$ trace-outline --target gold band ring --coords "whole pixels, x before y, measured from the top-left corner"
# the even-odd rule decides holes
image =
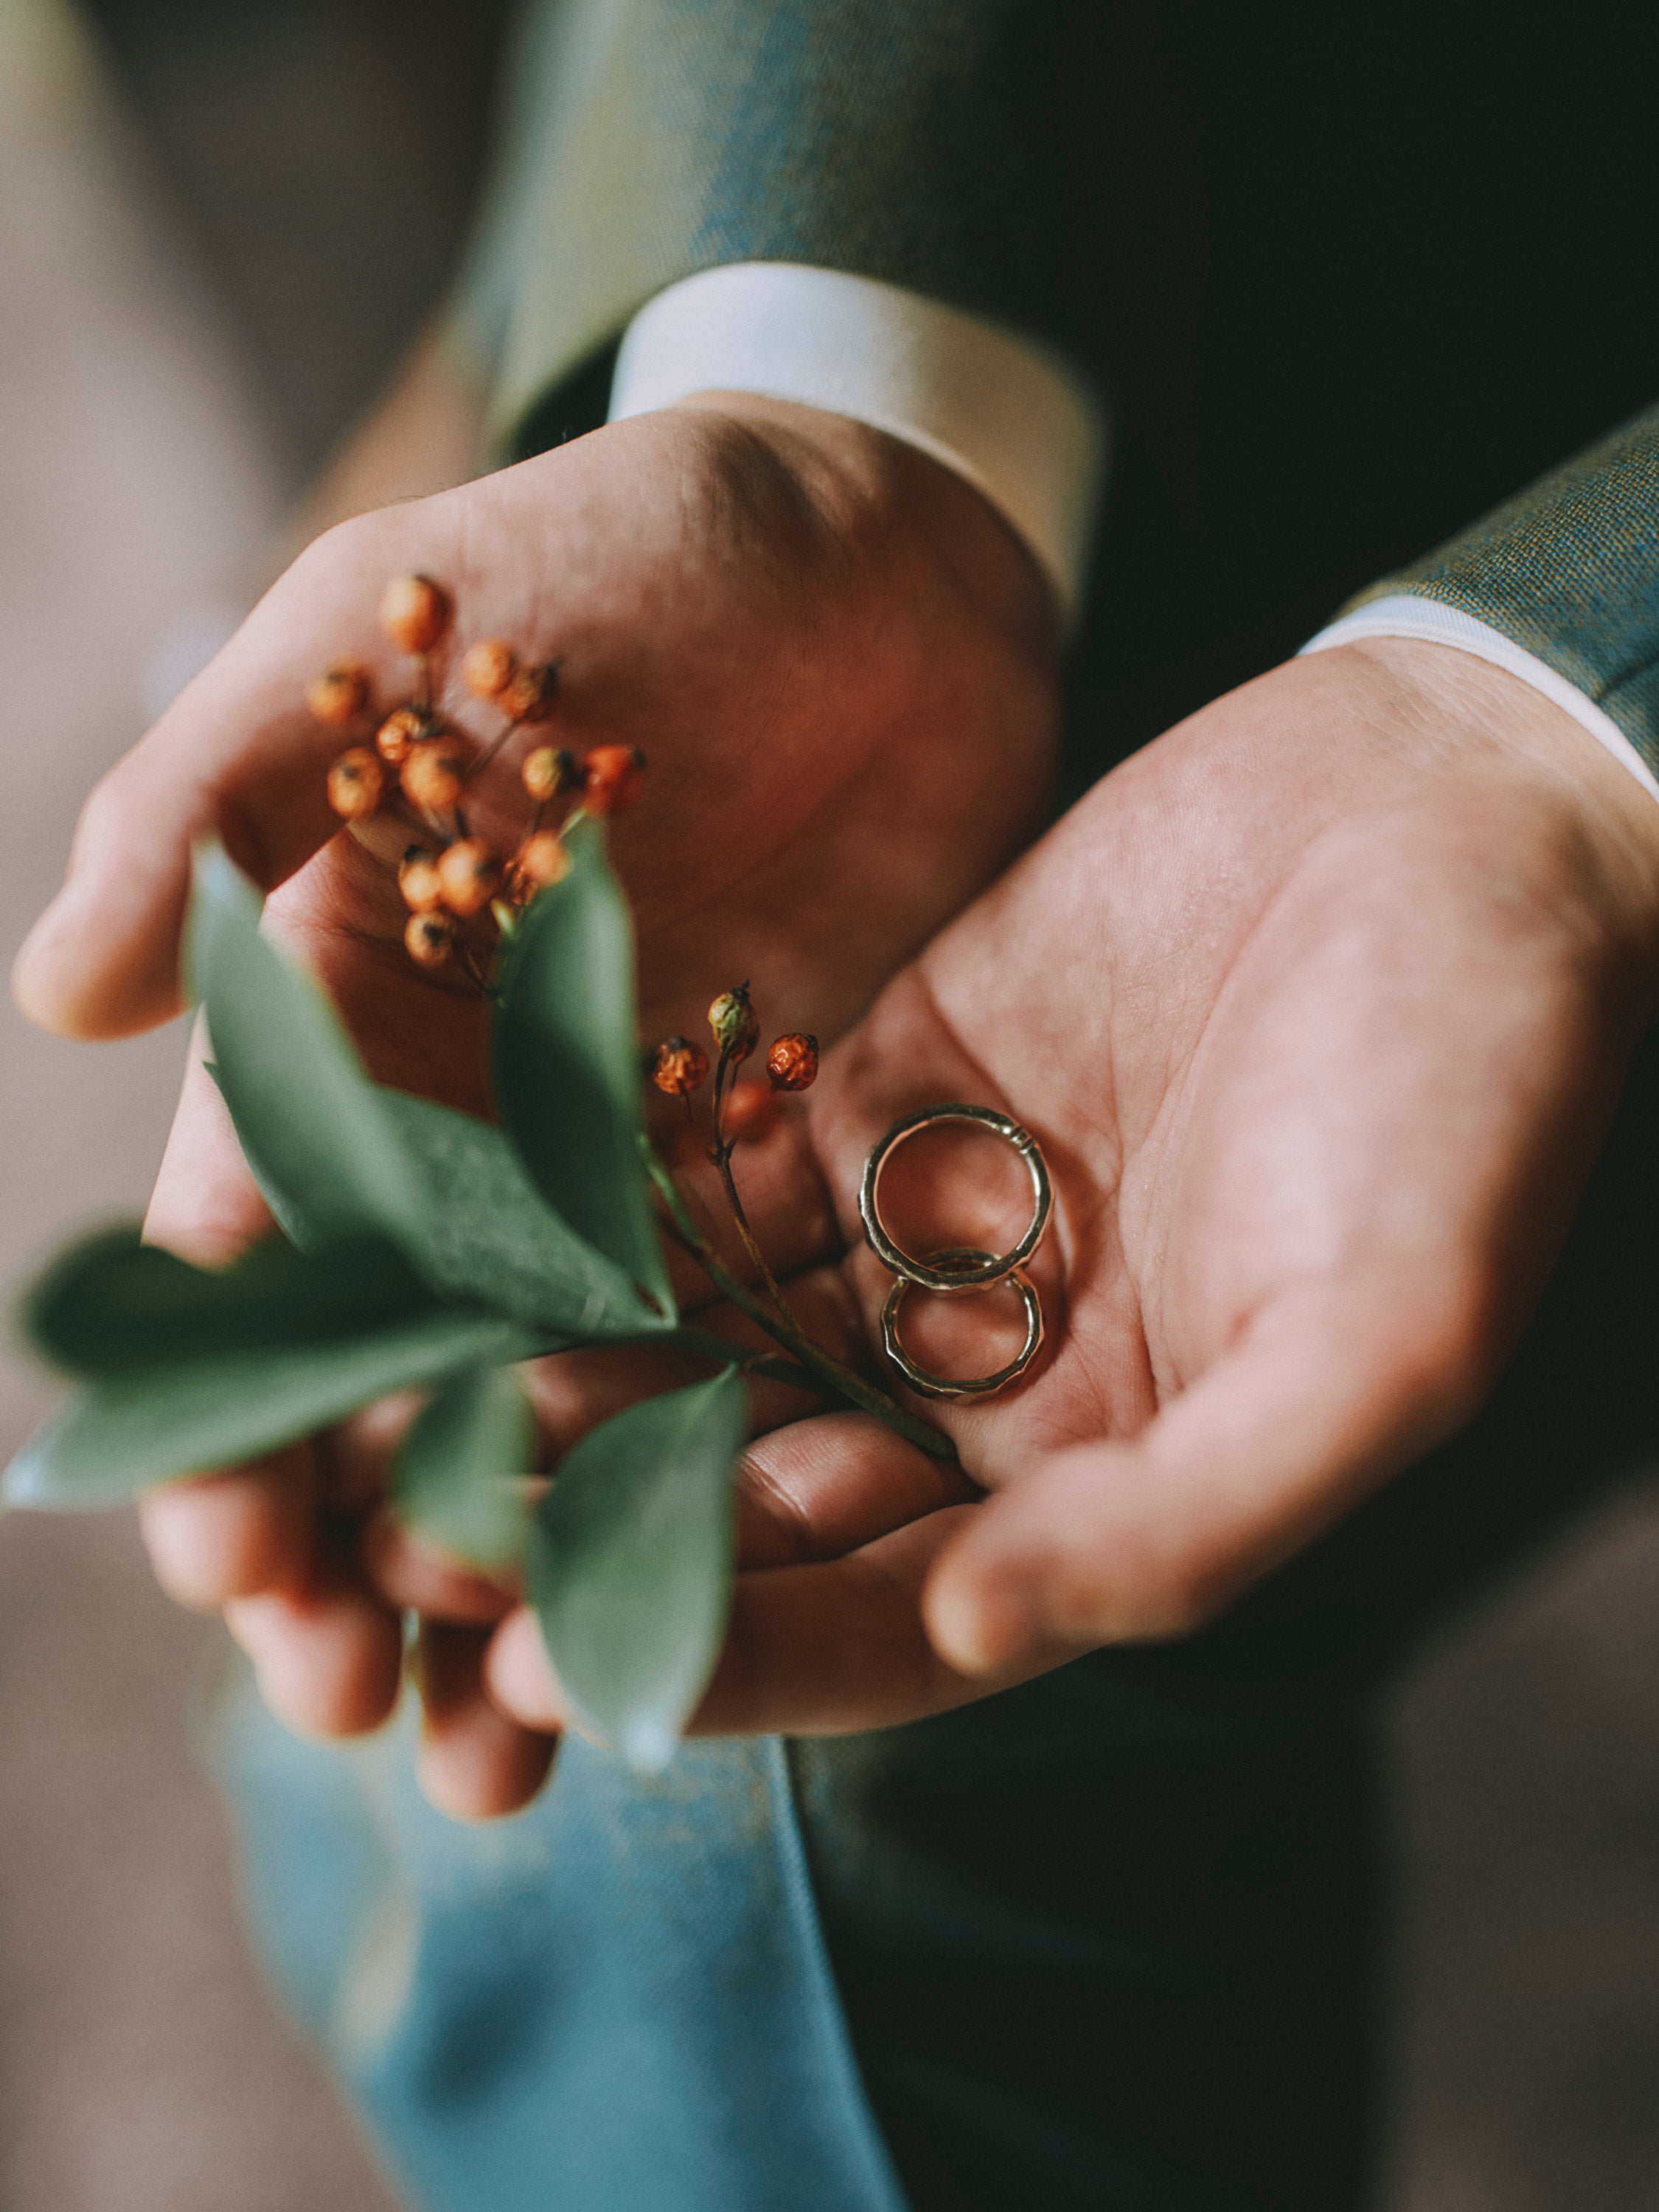
[[[1036,1252],[1047,1230],[1052,1207],[1052,1190],[1042,1152],[1030,1133],[1012,1118],[988,1108],[963,1103],[946,1103],[923,1109],[896,1121],[872,1151],[866,1162],[860,1194],[860,1211],[869,1243],[884,1266],[902,1279],[940,1295],[953,1296],[986,1290],[1013,1273]],[[988,1130],[1011,1144],[1024,1162],[1032,1183],[1034,1212],[1019,1241],[1006,1253],[994,1255],[973,1248],[951,1248],[958,1255],[971,1252],[975,1264],[951,1272],[914,1258],[896,1244],[880,1218],[878,1186],[884,1166],[896,1149],[927,1127],[944,1122],[964,1123]]]
[[[882,1318],[883,1340],[887,1355],[917,1394],[942,1399],[988,1395],[1005,1388],[1027,1369],[1043,1340],[1043,1320],[1038,1294],[1022,1268],[1017,1267],[995,1279],[1016,1290],[1024,1307],[1026,1328],[1024,1343],[1012,1361],[989,1375],[962,1381],[944,1377],[920,1367],[904,1348],[898,1333],[899,1315],[906,1295],[916,1285],[915,1277],[896,1276],[884,1304]],[[929,1262],[956,1274],[967,1268],[977,1270],[997,1257],[974,1247],[939,1249],[929,1255]]]

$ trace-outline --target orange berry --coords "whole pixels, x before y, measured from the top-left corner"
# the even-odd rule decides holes
[[[623,812],[637,803],[643,792],[646,757],[637,747],[612,744],[596,747],[587,755],[583,804],[588,811],[599,816]]]
[[[423,911],[412,914],[404,931],[404,944],[410,957],[422,967],[434,968],[443,963],[453,948],[457,934],[454,921],[439,911]]]
[[[453,733],[445,733],[413,745],[398,774],[402,790],[413,805],[430,813],[441,813],[453,808],[460,797],[470,761],[468,747]]]
[[[678,1036],[671,1036],[657,1046],[650,1070],[652,1081],[659,1091],[671,1097],[689,1097],[707,1079],[709,1066],[708,1055],[701,1047]]]
[[[770,1082],[775,1090],[791,1092],[805,1091],[813,1084],[818,1073],[818,1051],[817,1037],[806,1033],[788,1033],[776,1039],[767,1054],[767,1064]]]
[[[369,679],[366,669],[355,663],[342,663],[328,669],[311,684],[306,694],[307,708],[318,720],[331,726],[343,726],[362,712],[369,696]]]
[[[385,782],[381,765],[374,752],[364,746],[349,748],[335,761],[329,771],[327,787],[329,803],[336,812],[349,820],[373,814],[380,804]]]
[[[731,1062],[739,1063],[751,1055],[759,1036],[759,1024],[750,1000],[747,982],[719,994],[708,1008],[707,1018],[717,1044]]]
[[[543,830],[526,839],[515,857],[513,872],[514,894],[522,902],[562,879],[568,867],[568,854],[557,831]]]
[[[723,1112],[723,1123],[726,1137],[733,1141],[751,1142],[763,1139],[776,1123],[779,1108],[777,1097],[769,1086],[757,1080],[742,1080],[734,1085],[727,1094]]]
[[[523,785],[531,797],[541,804],[576,787],[584,779],[574,756],[568,749],[542,746],[531,752],[526,758],[520,770]]]
[[[518,664],[514,652],[504,641],[486,639],[473,645],[464,656],[459,671],[465,685],[477,698],[489,700],[498,698],[516,674]]]
[[[497,705],[515,722],[537,723],[549,719],[553,713],[559,685],[556,664],[526,664],[516,667],[495,696]]]
[[[443,894],[435,856],[425,848],[416,845],[407,848],[398,871],[399,888],[408,906],[416,913],[434,910],[443,904]]]
[[[502,867],[499,858],[483,840],[475,837],[457,841],[445,850],[435,865],[443,904],[454,915],[468,919],[481,911],[490,901],[501,879]]]
[[[424,575],[410,574],[392,580],[382,593],[379,611],[381,626],[391,641],[406,653],[417,653],[428,652],[439,641],[448,624],[451,611],[447,596],[440,586]]]
[[[382,758],[392,766],[399,766],[407,757],[411,746],[422,740],[430,732],[430,719],[417,708],[405,706],[394,710],[384,721],[376,733],[375,745]]]

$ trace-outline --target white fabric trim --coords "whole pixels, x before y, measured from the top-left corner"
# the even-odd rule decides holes
[[[702,391],[727,389],[808,404],[856,419],[921,448],[974,484],[1022,537],[1050,579],[1068,617],[1079,601],[1105,458],[1105,422],[1079,377],[1046,349],[963,312],[880,281],[789,264],[734,264],[701,272],[667,288],[637,313],[623,339],[612,389],[611,420],[651,411]]]
[[[1659,801],[1659,781],[1616,723],[1582,690],[1496,629],[1439,602],[1402,593],[1380,599],[1333,623],[1299,649],[1304,654],[1367,638],[1396,636],[1452,646],[1502,667],[1553,701],[1601,744]]]

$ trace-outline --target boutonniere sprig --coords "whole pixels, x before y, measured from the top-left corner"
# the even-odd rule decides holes
[[[514,852],[492,851],[468,821],[467,795],[514,735],[554,714],[557,665],[526,664],[501,641],[481,641],[459,662],[465,688],[504,718],[487,745],[459,729],[438,708],[434,658],[453,629],[447,594],[418,576],[388,587],[382,623],[416,663],[413,695],[377,717],[363,670],[333,668],[312,688],[312,711],[351,739],[329,773],[331,799],[347,823],[390,816],[410,833],[400,866],[410,957],[424,968],[454,961],[490,999],[497,1126],[371,1081],[324,992],[260,931],[260,897],[216,844],[198,850],[184,962],[191,996],[205,1009],[215,1076],[281,1232],[226,1269],[199,1269],[118,1227],[62,1255],[27,1296],[24,1322],[37,1349],[76,1381],[73,1395],[6,1473],[9,1504],[65,1507],[113,1503],[161,1480],[265,1455],[395,1391],[423,1394],[391,1473],[391,1503],[410,1529],[481,1569],[521,1575],[560,1680],[586,1723],[644,1771],[665,1763],[705,1686],[723,1637],[733,1572],[733,1481],[745,1431],[745,1373],[766,1372],[873,1413],[938,1458],[953,1456],[949,1441],[801,1330],[744,1215],[734,1172],[733,1079],[759,1047],[760,1025],[746,986],[720,992],[709,1011],[714,1068],[708,1144],[752,1267],[747,1280],[724,1264],[645,1133],[644,1081],[688,1104],[711,1073],[702,1046],[671,1037],[641,1059],[630,914],[606,854],[606,816],[641,797],[646,765],[630,748],[534,746],[518,764],[531,813]],[[599,1424],[539,1481],[519,1363],[580,1346],[670,1342],[708,1360],[708,1378],[646,1399]],[[661,1248],[665,1226],[779,1349],[758,1358],[680,1319]],[[792,1034],[766,1055],[774,1088],[802,1090],[817,1073],[814,1041]]]

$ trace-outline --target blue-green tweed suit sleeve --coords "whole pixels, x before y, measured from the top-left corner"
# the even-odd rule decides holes
[[[708,267],[772,260],[830,268],[890,282],[1040,336],[1057,337],[1056,143],[1049,106],[1058,26],[1069,9],[1039,0],[546,0],[526,18],[499,178],[463,295],[463,311],[497,366],[493,427],[503,450],[524,452],[540,442],[531,426],[551,394],[619,336],[638,307],[670,283]]]
[[[1350,607],[1395,592],[1446,605],[1490,625],[1542,660],[1600,706],[1655,770],[1659,770],[1659,408],[1656,406],[1517,495],[1456,537],[1361,593]]]

